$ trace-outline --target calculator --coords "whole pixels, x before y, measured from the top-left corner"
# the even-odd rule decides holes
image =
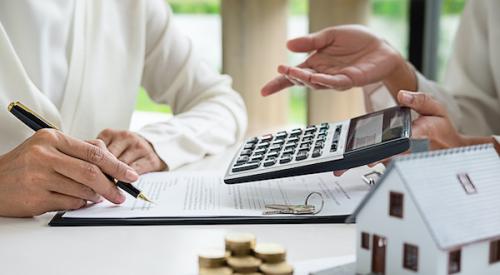
[[[398,106],[343,121],[331,123],[323,123],[302,128],[293,129],[251,138],[245,141],[229,165],[223,181],[227,184],[232,184],[309,174],[347,169],[364,165],[384,159],[408,150],[410,146],[411,124],[411,113],[409,108]]]

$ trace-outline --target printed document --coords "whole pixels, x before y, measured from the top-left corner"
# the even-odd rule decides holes
[[[109,202],[104,202],[90,205],[86,208],[65,213],[63,218],[130,218],[153,217],[217,217],[246,216],[250,217],[261,216],[266,204],[304,204],[307,196],[312,192],[318,192],[322,194],[324,201],[324,209],[316,216],[343,215],[350,215],[371,187],[362,180],[361,176],[373,170],[364,166],[350,170],[341,177],[335,177],[332,172],[326,173],[232,185],[224,184],[220,174],[208,172],[163,172],[144,175],[134,184],[155,202],[149,203],[135,199],[127,194],[127,201],[120,205],[115,205]],[[319,208],[321,204],[319,196],[312,196],[309,202]]]

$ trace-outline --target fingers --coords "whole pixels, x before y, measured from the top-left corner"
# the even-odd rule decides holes
[[[341,176],[346,172],[348,171],[347,169],[345,170],[341,170],[335,171],[333,172],[336,177],[340,177]]]
[[[154,172],[155,170],[156,169],[152,169],[152,166],[150,161],[147,157],[143,157],[143,158],[137,160],[132,163],[131,165],[140,175],[150,172]]]
[[[123,162],[129,165],[136,161],[145,155],[145,152],[144,152],[140,150],[128,149],[130,150],[127,150],[121,155],[119,159]],[[132,168],[137,172],[138,172],[133,166]]]
[[[433,116],[446,117],[447,115],[446,109],[436,100],[429,95],[429,94],[418,92],[400,91],[397,96],[398,102],[403,106],[411,108],[420,114],[426,116]]]
[[[309,52],[321,49],[329,45],[333,44],[335,37],[335,32],[334,28],[330,28],[302,37],[294,39],[288,41],[287,45],[288,49],[294,52]]]
[[[311,76],[311,82],[315,84],[321,85],[334,89],[341,91],[342,91],[353,88],[354,87],[354,83],[352,79],[346,75],[342,74],[328,75],[329,74],[316,73]]]
[[[79,209],[85,206],[86,206],[87,202],[86,200],[52,192],[49,196],[47,200],[47,207],[48,207],[47,211],[74,210]]]
[[[93,164],[99,167],[103,172],[108,174],[119,180],[127,182],[133,182],[138,179],[138,175],[131,167],[120,161],[108,151],[98,146],[84,142],[66,135],[60,135],[61,142],[56,145],[57,148],[65,154]]]
[[[69,178],[59,174],[56,174],[56,177],[48,183],[48,190],[54,192],[61,194],[70,196],[72,197],[94,202],[94,203],[101,202],[102,200],[101,196],[97,194],[94,190],[89,187],[79,183]]]
[[[56,172],[64,176],[89,187],[97,193],[101,195],[108,200],[116,204],[120,204],[125,201],[125,197],[111,181],[109,181],[99,168],[99,167],[93,164],[79,159],[66,156],[64,156],[58,160],[53,160],[56,162],[54,165]]]
[[[268,96],[270,95],[278,92],[289,87],[293,86],[294,84],[284,76],[278,76],[264,85],[264,86],[261,90],[261,94],[264,96]]]

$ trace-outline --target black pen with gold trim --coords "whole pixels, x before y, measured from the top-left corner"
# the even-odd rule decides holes
[[[58,129],[56,126],[46,120],[26,106],[19,102],[11,102],[8,107],[8,111],[10,112],[17,118],[29,127],[35,131],[46,128]],[[120,181],[118,181],[109,175],[105,174],[108,179],[113,182],[121,189],[129,194],[135,198],[144,200],[148,202],[152,202],[145,194],[131,184]]]

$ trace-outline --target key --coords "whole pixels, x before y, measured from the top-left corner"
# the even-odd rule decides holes
[[[315,212],[315,206],[311,205],[296,205],[276,204],[267,204],[266,206],[265,204],[265,209],[263,212],[264,215],[286,214],[300,215],[309,214],[314,214]]]
[[[232,170],[233,174],[235,172],[238,172],[250,170],[258,168],[260,165],[260,163],[250,163],[248,164],[247,164],[235,167]]]
[[[269,142],[273,139],[273,135],[272,134],[269,134],[262,136],[261,139],[262,142]]]
[[[274,166],[272,165],[276,164],[276,159],[269,159],[271,160],[266,160],[263,164],[264,167]]]
[[[252,150],[244,149],[246,150],[242,150],[240,156],[250,156],[252,154]]]
[[[290,162],[291,162],[292,159],[290,155],[283,155],[280,160],[279,162],[280,164],[284,164]]]
[[[299,161],[306,159],[308,156],[308,155],[307,151],[299,151],[296,157],[296,160]]]
[[[236,163],[244,163],[248,161],[249,157],[247,156],[243,156],[238,158]]]
[[[313,159],[314,158],[318,158],[317,157],[321,156],[321,149],[315,149],[312,154]]]

